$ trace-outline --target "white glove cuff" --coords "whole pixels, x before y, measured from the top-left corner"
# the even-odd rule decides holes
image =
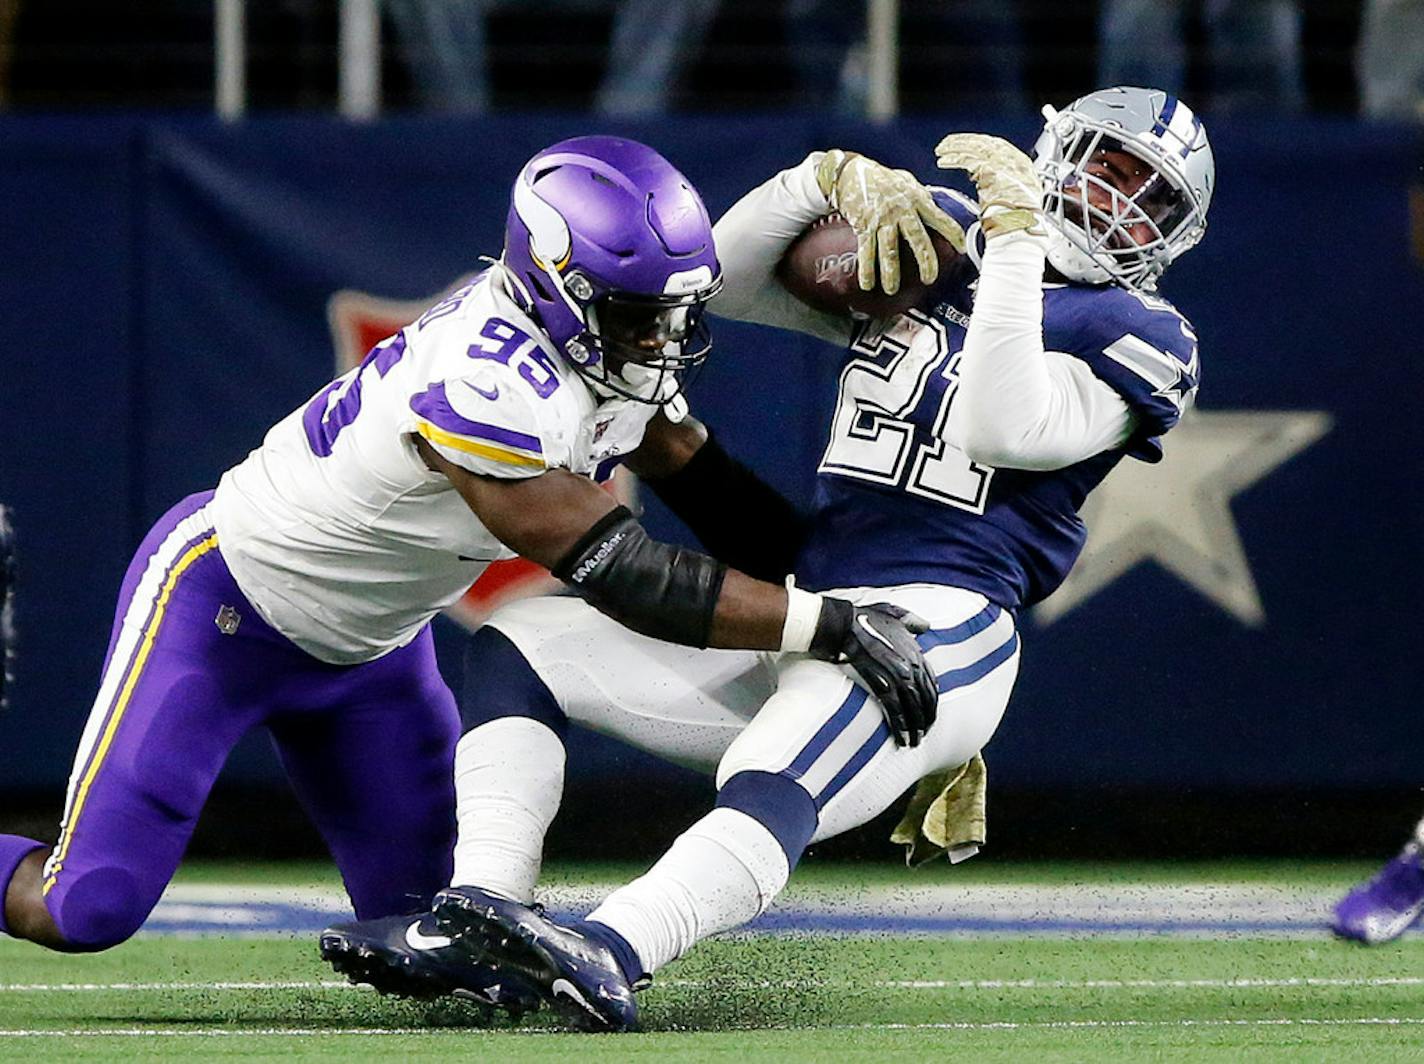
[[[1035,228],[1014,230],[1002,233],[986,245],[984,256],[988,258],[990,249],[994,250],[993,261],[997,264],[1012,263],[1012,266],[998,265],[999,272],[1010,268],[1021,272],[1016,275],[1016,282],[1030,289],[1039,287],[1048,245],[1047,235]],[[976,295],[976,304],[980,301]]]
[[[787,589],[788,601],[780,648],[781,652],[805,652],[810,649],[822,608],[823,596],[798,589],[788,581]]]

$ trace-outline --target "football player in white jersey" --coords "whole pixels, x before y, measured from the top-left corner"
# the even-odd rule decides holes
[[[1049,108],[1033,161],[1002,139],[952,133],[936,149],[941,167],[969,170],[980,200],[924,189],[908,174],[841,151],[816,153],[744,196],[716,225],[726,282],[718,309],[729,316],[811,333],[846,345],[837,409],[820,465],[811,528],[794,566],[798,587],[899,604],[930,622],[918,639],[936,676],[940,713],[924,735],[899,732],[841,667],[794,653],[774,655],[673,647],[621,629],[575,600],[535,600],[506,607],[475,635],[472,660],[499,662],[500,683],[467,695],[465,741],[483,755],[463,760],[457,778],[460,827],[452,886],[435,899],[437,926],[476,957],[593,1028],[626,1030],[637,1023],[632,989],[700,939],[752,919],[775,898],[807,845],[867,822],[923,776],[969,762],[991,737],[1004,710],[1019,664],[1016,613],[1051,593],[1072,566],[1087,533],[1077,512],[1087,494],[1124,457],[1156,462],[1163,437],[1194,398],[1199,370],[1195,336],[1186,320],[1154,292],[1161,272],[1203,235],[1215,168],[1204,130],[1190,109],[1165,92],[1119,87],[1089,94],[1059,113]],[[543,835],[560,801],[564,728],[569,719],[716,775],[717,807],[681,835],[645,876],[618,889],[577,925],[559,924],[532,905]],[[936,281],[925,304],[882,322],[809,310],[776,285],[773,272],[792,240],[832,208],[844,212],[862,237],[890,241],[904,228],[931,260],[922,222],[961,237],[966,253]]]
[[[596,485],[622,459],[645,473],[705,492],[769,493],[713,446],[680,401],[679,373],[705,356],[709,343],[701,311],[722,283],[709,220],[697,192],[663,157],[644,145],[610,136],[561,141],[529,161],[515,184],[502,260],[370,352],[364,361],[279,422],[247,459],[224,474],[216,490],[188,498],[159,520],[134,557],[123,585],[100,690],[81,741],[57,845],[0,835],[0,930],[59,950],[92,951],[123,941],[142,924],[174,872],[214,778],[238,738],[255,725],[269,729],[289,777],[333,852],[358,917],[378,918],[427,909],[434,890],[449,882],[455,813],[451,772],[461,721],[435,666],[429,623],[494,560],[518,553],[551,568],[586,600],[635,630],[691,645],[798,651],[851,664],[900,726],[923,731],[935,710],[933,684],[912,634],[924,626],[900,608],[785,591],[703,555],[652,541],[627,510]],[[386,922],[392,940],[421,934],[417,920]]]

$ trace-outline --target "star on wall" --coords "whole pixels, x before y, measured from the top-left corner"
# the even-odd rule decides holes
[[[1230,500],[1325,435],[1332,425],[1330,414],[1320,411],[1193,412],[1165,437],[1165,459],[1158,466],[1125,459],[1090,496],[1082,512],[1089,531],[1086,547],[1064,585],[1032,612],[1041,625],[1049,625],[1138,564],[1152,559],[1249,627],[1262,627],[1267,618],[1229,506]]]

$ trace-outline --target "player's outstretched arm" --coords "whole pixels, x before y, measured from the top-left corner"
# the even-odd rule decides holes
[[[738,460],[729,455],[701,423],[687,415],[675,423],[660,412],[648,424],[642,443],[626,462],[715,557],[756,578],[779,583],[790,573],[808,530],[807,519],[790,502]]]
[[[789,247],[814,223],[832,210],[816,183],[816,168],[822,154],[817,151],[795,166],[782,171],[742,196],[715,224],[713,232],[724,281],[723,289],[710,305],[711,312],[722,317],[803,332],[837,344],[847,343],[855,325],[849,313],[835,314],[813,309],[784,289],[775,273]]]
[[[1042,289],[1047,237],[1040,211],[1042,192],[1030,158],[1009,142],[984,133],[956,133],[945,137],[935,150],[940,168],[966,170],[976,184],[986,240],[978,290],[960,361],[959,388],[946,425],[946,438],[973,459],[995,467],[1045,470],[1065,467],[1120,444],[1131,434],[1132,416],[1123,400],[1078,359],[1044,350]]]
[[[754,579],[704,554],[652,540],[629,512],[589,480],[559,468],[527,479],[508,480],[476,475],[447,461],[418,436],[412,438],[425,463],[447,477],[488,530],[510,548],[547,568],[596,608],[636,632],[688,646],[805,652],[824,660],[849,664],[879,701],[898,737],[915,744],[934,720],[938,695],[936,683],[913,636],[927,629],[924,621],[892,605],[860,605]]]
[[[938,275],[939,257],[928,233],[933,229],[958,251],[964,248],[963,232],[958,223],[937,206],[928,190],[907,171],[894,170],[863,156],[835,149],[812,153],[797,166],[784,170],[742,197],[716,224],[714,232],[725,285],[711,309],[721,316],[797,330],[841,344],[850,338],[854,320],[848,309],[840,314],[806,305],[778,282],[777,270],[791,245],[820,218],[839,210],[855,233],[857,248],[857,283],[864,292],[874,290],[878,281],[885,292],[895,294],[900,286],[900,241],[912,249],[922,281],[930,284]]]

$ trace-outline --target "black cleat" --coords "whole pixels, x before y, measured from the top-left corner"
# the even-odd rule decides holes
[[[389,917],[334,925],[321,933],[319,943],[321,957],[353,983],[367,983],[383,994],[426,999],[450,995],[507,1012],[516,1019],[538,1008],[542,1001],[539,991],[519,977],[510,977],[473,958],[438,929],[433,912],[421,914]]]
[[[574,1026],[591,1031],[630,1031],[637,1027],[637,1010],[631,987],[612,952],[598,938],[550,920],[539,910],[474,887],[451,887],[436,894],[434,908],[439,928],[497,971],[522,978],[532,986]]]

